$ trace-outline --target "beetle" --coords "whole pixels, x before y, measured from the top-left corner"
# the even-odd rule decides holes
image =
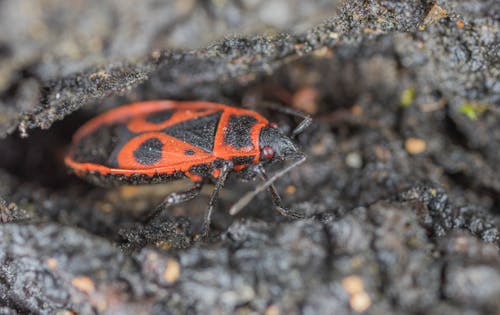
[[[289,137],[284,135],[277,127],[255,111],[210,102],[159,100],[133,103],[112,109],[92,119],[79,128],[74,135],[70,149],[65,158],[65,164],[77,175],[95,184],[103,186],[151,184],[166,182],[186,177],[194,182],[193,187],[185,191],[172,193],[168,195],[155,212],[191,199],[199,194],[204,183],[210,180],[215,181],[215,187],[210,197],[203,225],[203,234],[207,235],[209,229],[212,212],[216,204],[218,194],[225,182],[229,173],[233,171],[240,173],[243,178],[253,178],[258,175],[263,181],[256,189],[243,196],[230,210],[230,214],[234,214],[241,210],[256,194],[266,189],[270,192],[276,209],[283,215],[289,217],[300,217],[297,213],[285,208],[273,182],[304,161],[305,157]],[[281,108],[286,113],[297,115],[304,119],[293,131],[292,137],[301,132],[311,123],[311,117],[288,108]],[[272,177],[268,178],[263,165],[274,162],[292,160],[291,164],[277,171]]]

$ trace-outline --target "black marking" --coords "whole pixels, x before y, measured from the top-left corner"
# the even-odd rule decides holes
[[[171,118],[171,117],[175,111],[176,110],[164,110],[162,111],[154,112],[146,116],[145,120],[148,122],[156,124],[159,124],[164,122]]]
[[[136,161],[144,165],[151,165],[156,163],[161,160],[162,156],[163,143],[157,138],[150,138],[140,144],[140,146],[132,153]]]
[[[212,163],[213,167],[217,169],[219,169],[223,168],[224,165],[227,164],[226,160],[225,160],[221,158],[216,158]]]
[[[229,119],[229,123],[226,131],[224,137],[224,143],[228,144],[236,148],[241,148],[246,147],[253,146],[251,135],[251,130],[253,126],[257,123],[257,119],[251,116],[247,115],[241,115],[239,116],[235,115],[231,115]]]
[[[195,175],[197,175],[203,177],[209,177],[212,173],[214,169],[210,164],[202,163],[204,164],[198,164],[191,167],[190,166],[189,172]]]
[[[122,124],[113,124],[109,125],[103,125],[97,128],[93,131],[79,140],[75,147],[72,157],[76,162],[85,163],[92,163],[112,167],[118,167],[117,158],[118,154],[125,144],[129,142],[136,134],[130,132],[126,126]]]
[[[185,177],[184,173],[179,171],[171,174],[156,174],[152,176],[141,174],[126,175],[118,174],[108,174],[104,175],[97,172],[91,172],[82,174],[82,177],[89,182],[96,185],[106,187],[110,187],[124,185],[131,185],[154,184],[165,183]]]
[[[253,164],[253,163],[255,156],[236,156],[232,158],[234,165],[248,165]]]
[[[213,151],[216,131],[222,112],[216,112],[216,113],[185,121],[162,130],[167,134],[188,143],[196,146],[208,152]]]
[[[118,167],[118,155],[121,151],[128,143],[134,136],[134,135],[125,125],[121,124],[116,126],[115,133],[115,138],[116,144],[113,149],[113,150],[109,156],[107,162],[109,166]]]
[[[187,155],[191,156],[195,154],[195,151],[190,149],[186,149],[188,150],[185,150],[185,155]]]

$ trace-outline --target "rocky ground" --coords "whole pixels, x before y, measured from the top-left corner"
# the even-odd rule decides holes
[[[393,1],[335,2],[318,0],[162,1],[4,1],[0,1],[0,256],[0,314],[198,314],[500,314],[500,106],[499,10],[496,1]],[[220,198],[209,239],[199,240],[200,222],[212,186],[191,202],[178,205],[148,226],[141,223],[168,192],[181,189],[190,183],[181,181],[165,185],[107,188],[94,187],[68,173],[62,161],[74,131],[91,116],[121,104],[146,99],[206,100],[253,108],[265,100],[305,111],[314,117],[313,125],[296,140],[309,159],[277,184],[286,205],[305,214],[305,219],[287,220],[274,211],[269,197],[264,193],[234,218],[226,210],[256,183],[231,179]],[[292,118],[268,111],[264,114],[285,127],[297,124]]]

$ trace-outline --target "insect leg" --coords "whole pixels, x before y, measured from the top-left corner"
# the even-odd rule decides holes
[[[202,232],[203,237],[208,236],[211,220],[212,212],[216,205],[219,192],[224,185],[228,175],[232,169],[233,165],[232,162],[226,162],[222,167],[213,191],[210,198],[205,214],[205,218],[203,223]]]
[[[274,184],[270,184],[268,188],[269,193],[271,194],[272,200],[276,210],[283,216],[291,218],[298,219],[303,217],[303,215],[299,213],[289,209],[285,208],[282,203],[282,200]],[[266,172],[263,166],[260,163],[255,170],[259,176],[264,182],[268,180]]]
[[[271,187],[275,180],[276,180],[284,175],[292,169],[304,162],[306,158],[304,154],[299,154],[295,157],[295,161],[290,165],[283,168],[274,174],[268,179],[255,188],[254,190],[247,193],[235,203],[229,211],[230,214],[233,215],[237,213],[243,209],[256,195],[269,187]]]
[[[149,222],[159,215],[161,212],[171,206],[185,202],[194,198],[199,195],[203,186],[203,182],[195,182],[193,187],[185,191],[177,192],[170,193],[164,200],[149,216],[146,222]]]

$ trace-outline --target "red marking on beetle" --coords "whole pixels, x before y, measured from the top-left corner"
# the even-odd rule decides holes
[[[233,167],[234,171],[238,172],[241,171],[247,167],[246,165],[236,165],[234,166]]]
[[[221,170],[219,169],[214,169],[212,172],[212,176],[216,178],[219,177]]]
[[[304,160],[303,154],[299,152],[293,143],[276,128],[276,124],[270,124],[268,120],[256,112],[220,104],[205,102],[182,102],[181,101],[146,101],[118,107],[96,117],[82,126],[74,135],[71,149],[65,159],[66,165],[77,175],[98,183],[109,184],[144,184],[172,180],[184,176],[199,184],[195,188],[199,191],[207,176],[220,180],[212,197],[215,197],[230,171],[238,172],[259,164],[278,158],[282,160],[299,158],[292,167],[284,168],[281,173],[285,173]],[[272,183],[280,174],[262,184],[261,190],[269,187],[274,189]],[[248,169],[265,179],[264,168]],[[273,201],[279,203],[276,199],[274,190]],[[215,203],[211,199],[210,208]],[[238,161],[237,165],[232,161]]]
[[[176,171],[185,173],[187,177],[196,177],[196,181],[199,181],[199,176],[190,176],[189,169],[194,165],[204,163],[211,163],[217,158],[229,160],[234,156],[255,156],[254,162],[259,163],[260,150],[258,146],[238,148],[224,143],[224,135],[223,128],[227,125],[230,114],[253,116],[258,122],[251,130],[251,137],[252,143],[258,143],[260,130],[268,124],[267,120],[255,112],[214,103],[201,102],[150,101],[131,104],[113,109],[89,121],[76,132],[73,138],[73,148],[65,159],[66,164],[78,175],[85,173],[96,172],[103,175],[122,175],[129,176],[135,174],[140,174],[151,176],[158,174],[171,174]],[[118,155],[118,167],[113,167],[102,164],[77,161],[73,158],[75,145],[84,137],[90,134],[98,128],[114,124],[124,124],[133,133],[139,134],[123,147]],[[219,110],[223,112],[219,121],[212,152],[205,152],[201,149],[188,143],[165,134],[161,130],[178,123],[187,121],[213,113]],[[152,137],[158,137],[166,147],[160,162],[153,165],[141,165],[132,158],[133,152],[141,142]],[[158,112],[167,109],[173,109],[177,112],[168,120],[160,124],[149,123],[145,119],[148,114]],[[184,150],[192,150],[197,153],[192,157],[184,155]]]

